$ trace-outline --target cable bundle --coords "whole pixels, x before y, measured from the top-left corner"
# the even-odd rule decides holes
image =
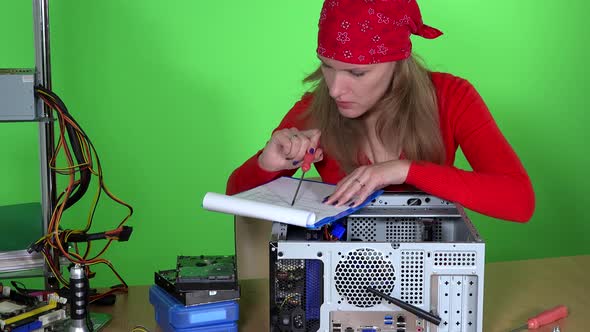
[[[49,223],[46,235],[31,245],[29,252],[35,251],[42,252],[48,265],[59,281],[67,288],[69,284],[62,274],[57,264],[59,256],[65,257],[73,263],[85,266],[87,276],[91,277],[95,275],[90,271],[90,266],[98,264],[104,264],[108,266],[120,281],[120,285],[113,286],[108,292],[90,296],[90,303],[116,292],[126,292],[128,287],[124,280],[117,272],[111,262],[101,257],[114,240],[125,241],[129,238],[132,228],[124,225],[133,213],[133,208],[118,198],[109,191],[104,182],[103,173],[99,157],[93,144],[81,127],[71,115],[63,102],[56,94],[40,86],[35,89],[36,94],[47,106],[56,111],[57,119],[60,131],[54,154],[49,162],[49,167],[54,170],[56,174],[67,176],[69,181],[66,187],[59,195]],[[112,200],[128,209],[128,213],[115,229],[101,233],[87,234],[91,227],[98,202],[103,192]],[[98,186],[91,205],[85,229],[62,229],[61,222],[64,211],[80,200],[88,190],[93,175],[98,178]],[[95,255],[90,258],[91,240],[106,239],[106,245]],[[61,152],[64,156],[67,164],[63,167],[57,167],[56,158]],[[78,245],[81,241],[87,243],[83,253]],[[73,248],[69,248],[68,243],[73,243]]]

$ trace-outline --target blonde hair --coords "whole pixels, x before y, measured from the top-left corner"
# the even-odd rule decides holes
[[[444,163],[445,151],[440,131],[438,110],[435,91],[430,76],[430,72],[412,56],[408,58],[397,62],[390,86],[378,103],[374,106],[372,111],[378,111],[376,134],[389,153],[396,153],[403,152],[405,159],[416,161],[428,161],[440,164]],[[359,153],[365,134],[362,122],[357,120],[343,117],[339,112],[333,98],[331,98],[320,67],[303,81],[316,83],[312,89],[313,101],[306,114],[310,127],[320,129],[322,133],[322,145],[328,155],[336,159],[347,173],[359,166]]]

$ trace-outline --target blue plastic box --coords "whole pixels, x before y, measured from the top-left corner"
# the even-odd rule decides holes
[[[155,317],[156,321],[164,332],[238,332],[237,321],[239,317],[239,307],[237,301],[226,301],[217,303],[189,306],[185,306],[157,285],[152,285],[149,291],[149,301],[154,307]]]

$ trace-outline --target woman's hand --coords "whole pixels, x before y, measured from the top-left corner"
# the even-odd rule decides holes
[[[321,132],[316,129],[301,131],[295,128],[276,130],[258,158],[258,163],[261,168],[268,171],[278,171],[288,169],[294,169],[300,167],[306,152],[316,153],[313,163],[323,160],[323,153],[322,149],[318,147]]]
[[[407,177],[411,162],[408,160],[394,160],[390,161],[359,167],[339,182],[333,194],[323,203],[338,206],[347,205],[356,207],[365,201],[369,195],[375,191],[386,187],[390,185],[395,185],[404,183]]]

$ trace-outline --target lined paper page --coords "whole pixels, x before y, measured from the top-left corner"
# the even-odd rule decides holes
[[[306,180],[302,182],[295,204],[291,207],[291,202],[295,193],[299,179],[287,177],[282,177],[266,184],[232,196],[211,193],[207,193],[203,202],[203,207],[209,210],[281,222],[304,227],[312,227],[316,221],[335,216],[347,210],[348,206],[338,207],[322,204],[325,197],[333,193],[335,186],[319,182]]]
[[[203,207],[208,210],[243,216],[256,218],[286,223],[298,226],[305,227],[310,224],[313,224],[316,218],[315,214],[311,212],[283,206],[276,205],[261,201],[246,199],[238,197],[214,193],[207,193],[203,201]]]

